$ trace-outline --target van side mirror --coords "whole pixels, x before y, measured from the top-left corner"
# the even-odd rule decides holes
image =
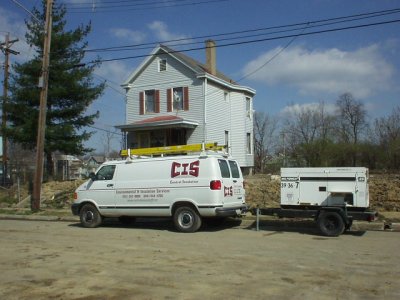
[[[97,180],[96,179],[96,174],[93,172],[92,171],[89,175],[89,178],[93,181]]]

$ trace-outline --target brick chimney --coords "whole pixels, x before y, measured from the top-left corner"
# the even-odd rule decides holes
[[[215,76],[216,76],[217,71],[216,68],[216,47],[215,49],[216,44],[214,40],[208,40],[204,43],[206,43],[206,67],[209,73],[210,73]]]

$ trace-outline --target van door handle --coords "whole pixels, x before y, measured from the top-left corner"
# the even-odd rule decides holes
[[[233,180],[234,183],[237,183],[237,180]]]
[[[115,185],[113,184],[107,184],[107,187],[113,187]]]

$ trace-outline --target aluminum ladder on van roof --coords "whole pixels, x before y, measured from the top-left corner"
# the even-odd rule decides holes
[[[186,154],[192,152],[214,151],[216,152],[221,151],[225,152],[226,146],[220,146],[216,143],[200,143],[198,144],[178,145],[174,146],[154,147],[147,148],[129,149],[125,149],[120,151],[121,157],[140,156],[165,155],[163,154]]]

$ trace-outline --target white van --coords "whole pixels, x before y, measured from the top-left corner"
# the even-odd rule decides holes
[[[119,217],[122,222],[126,222],[138,217],[172,217],[177,230],[184,232],[196,232],[202,224],[202,218],[221,218],[231,216],[239,216],[246,211],[244,183],[239,165],[234,159],[222,154],[204,154],[190,155],[170,156],[154,158],[140,158],[105,162],[89,180],[76,189],[71,209],[74,215],[79,215],[81,223],[84,227],[97,227],[102,223],[102,219],[108,217]]]

